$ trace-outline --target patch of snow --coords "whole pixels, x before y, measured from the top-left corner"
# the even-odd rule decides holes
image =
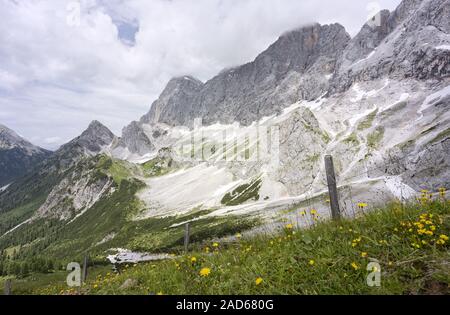
[[[11,184],[12,183],[8,184],[0,188],[0,192],[2,192],[6,190]]]
[[[354,103],[361,101],[364,97],[373,97],[379,93],[383,90],[389,85],[390,81],[389,79],[386,79],[384,84],[381,88],[377,90],[365,91],[360,87],[359,83],[355,83],[352,88],[356,95],[355,97],[350,99],[351,102]]]
[[[146,203],[150,209],[137,218],[142,219],[152,217],[167,216],[186,213],[197,207],[203,206],[209,208],[219,205],[224,193],[241,183],[233,179],[233,174],[224,167],[220,168],[216,166],[208,166],[206,162],[188,169],[184,169],[166,176],[148,179],[146,180],[147,188],[138,193],[138,197]]]
[[[410,97],[409,93],[402,93],[399,100],[389,105],[382,107],[382,111],[385,111],[393,107],[402,102],[406,101]]]
[[[450,84],[437,92],[430,95],[425,99],[420,108],[417,113],[421,116],[416,120],[421,120],[424,116],[424,111],[425,111],[430,107],[436,103],[445,96],[450,95]]]
[[[111,249],[118,252],[116,254],[108,255],[107,258],[112,264],[117,264],[136,263],[143,262],[156,261],[169,259],[172,257],[167,254],[158,254],[140,253],[131,251],[126,249],[119,248],[117,249]]]
[[[107,235],[101,240],[101,241],[96,244],[96,246],[101,245],[110,241],[114,239],[116,235],[116,233],[111,233]]]
[[[373,50],[372,52],[368,54],[365,58],[359,60],[351,65],[350,68],[353,68],[354,66],[366,61],[369,59],[375,54],[376,50]]]
[[[436,49],[441,50],[450,50],[450,45],[442,45],[435,47]]]
[[[353,117],[348,120],[349,123],[351,127],[353,127],[355,126],[357,122],[366,117],[377,109],[376,105],[375,107],[359,114],[354,115]]]

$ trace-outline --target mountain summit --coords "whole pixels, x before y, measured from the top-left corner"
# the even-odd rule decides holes
[[[24,174],[37,164],[49,156],[51,152],[36,146],[32,144],[4,125],[0,125],[0,187],[10,183],[10,182]]]
[[[328,88],[328,80],[335,69],[336,62],[351,39],[341,24],[321,25],[316,23],[286,33],[253,61],[242,66],[226,70],[204,84],[198,80],[191,77],[176,78],[171,80],[164,91],[141,122],[152,123],[164,123],[172,126],[179,125],[191,126],[193,121],[197,117],[203,117],[205,123],[209,124],[214,122],[231,123],[235,121],[248,125],[257,120],[280,111],[286,106],[300,99],[314,99],[325,93]]]
[[[80,135],[61,147],[60,149],[56,151],[52,160],[61,165],[66,165],[63,168],[70,166],[81,158],[87,156],[93,156],[98,154],[107,149],[117,138],[108,128],[98,121],[94,120],[89,125],[85,131]]]

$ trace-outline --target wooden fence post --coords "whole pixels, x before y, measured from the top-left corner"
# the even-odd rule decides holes
[[[88,274],[88,257],[89,256],[85,255],[83,264],[82,279],[82,283],[84,284],[86,282]]]
[[[5,281],[4,295],[11,295],[12,293],[12,281],[13,280],[9,279]]]
[[[339,220],[341,216],[339,206],[339,201],[337,191],[337,186],[335,172],[334,168],[333,159],[331,155],[327,155],[326,157],[325,155],[325,165],[327,180],[330,199],[331,212],[333,220]]]
[[[184,249],[186,253],[188,252],[189,248],[190,229],[190,224],[188,223],[186,223],[185,228],[184,245]]]

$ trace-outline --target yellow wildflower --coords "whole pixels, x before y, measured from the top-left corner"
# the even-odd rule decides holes
[[[361,255],[362,258],[366,258],[368,255],[368,253],[366,252],[362,252]]]
[[[313,209],[309,212],[311,212],[311,216],[312,214],[313,216],[317,214],[317,210]]]
[[[311,259],[309,262],[309,265],[314,266],[315,265],[315,261]]]
[[[286,227],[286,229],[290,229],[288,230],[293,229],[293,224],[287,224]]]
[[[212,246],[215,248],[219,247],[219,243],[215,242],[215,244],[214,242]]]
[[[197,262],[197,258],[196,257],[192,257],[191,260],[192,263],[196,263]]]
[[[363,209],[367,207],[369,205],[366,203],[361,203],[363,202],[357,204],[358,208]]]
[[[255,281],[255,283],[258,287],[263,281],[264,280],[260,277],[258,277]]]
[[[204,267],[206,268],[202,268],[200,272],[200,274],[202,277],[206,277],[210,275],[211,271],[211,269],[209,268]]]
[[[355,262],[353,262],[352,261],[351,266],[354,270],[359,270],[359,267],[357,263]]]
[[[448,241],[449,239],[450,238],[446,235],[440,235],[440,239],[444,241]]]

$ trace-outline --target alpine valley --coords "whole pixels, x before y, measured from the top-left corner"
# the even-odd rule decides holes
[[[435,191],[450,184],[450,0],[404,0],[393,13],[385,10],[366,23],[353,39],[340,24],[305,26],[285,33],[253,61],[241,66],[223,71],[206,83],[190,76],[173,78],[145,115],[124,128],[120,137],[96,120],[78,137],[52,153],[34,146],[6,127],[0,127],[0,252],[6,251],[14,260],[11,270],[31,261],[30,267],[49,271],[56,265],[80,260],[88,253],[93,261],[134,261],[151,259],[153,254],[163,254],[183,248],[184,223],[191,222],[191,243],[214,239],[232,239],[236,233],[252,235],[274,231],[298,217],[298,211],[314,208],[325,221],[330,215],[327,183],[324,167],[324,155],[333,155],[342,210],[347,217],[356,215],[355,203],[364,202],[372,207],[394,200],[410,200],[424,189]]]

